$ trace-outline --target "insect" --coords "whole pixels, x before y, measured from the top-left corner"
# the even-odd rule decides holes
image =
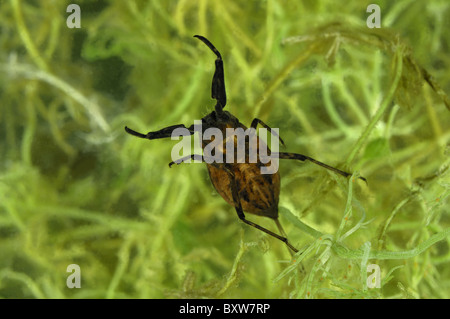
[[[280,175],[278,171],[271,174],[262,174],[260,168],[269,165],[263,163],[259,157],[256,162],[249,162],[249,138],[245,142],[247,151],[244,162],[210,162],[202,155],[191,155],[169,163],[169,168],[174,164],[179,164],[189,159],[200,160],[207,163],[207,167],[212,184],[220,195],[230,204],[234,207],[240,220],[245,223],[268,234],[284,242],[290,250],[296,253],[298,251],[289,241],[278,219],[278,207],[280,188]],[[201,129],[203,133],[210,128],[216,128],[225,134],[226,128],[237,128],[248,129],[238,119],[229,112],[223,110],[227,102],[224,78],[223,60],[220,53],[209,40],[202,36],[196,35],[194,36],[208,46],[216,56],[215,65],[215,70],[212,81],[211,94],[212,98],[216,100],[215,109],[201,120]],[[257,148],[266,148],[270,157],[275,158],[308,161],[321,166],[345,177],[351,176],[351,174],[325,164],[305,155],[295,153],[279,152],[271,152],[266,144],[256,136]],[[175,129],[184,128],[189,135],[195,134],[195,126],[186,127],[183,123],[145,134],[139,133],[125,126],[126,132],[137,137],[151,140],[171,137]],[[280,233],[280,235],[247,219],[244,212],[273,219]],[[256,117],[252,122],[250,127],[256,130],[258,124],[262,126],[275,135],[271,128]],[[202,141],[203,149],[215,139],[206,139]],[[225,144],[220,155],[225,158],[226,152]],[[283,145],[283,141],[280,137],[276,136]],[[364,182],[366,178],[360,177]]]

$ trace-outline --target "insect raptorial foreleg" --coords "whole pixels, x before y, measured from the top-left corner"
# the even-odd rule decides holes
[[[295,247],[290,244],[287,238],[279,235],[257,224],[246,219],[245,215],[242,208],[239,196],[235,178],[233,173],[227,169],[226,169],[230,177],[231,181],[230,186],[234,204],[237,214],[240,220],[249,225],[270,235],[280,240],[286,244],[291,250],[296,253],[299,251]],[[277,222],[277,227],[279,224]]]
[[[215,109],[217,113],[221,113],[227,102],[225,86],[224,77],[223,61],[220,53],[209,40],[202,36],[198,35],[193,36],[197,38],[203,42],[214,52],[217,57],[215,61],[215,72],[213,76],[212,84],[211,89],[211,97],[217,100],[217,103]]]
[[[305,155],[294,153],[278,152],[280,153],[271,153],[272,158],[273,157],[277,157],[277,155],[279,159],[293,159],[303,161],[309,161],[315,164],[323,167],[332,171],[345,177],[349,177],[353,174],[338,169],[321,162],[316,160],[315,159]],[[360,176],[359,178],[367,183],[367,181],[365,178]]]
[[[191,135],[195,133],[194,126],[195,125],[191,125],[188,129],[184,124],[177,124],[179,125],[175,125],[167,127],[157,131],[151,132],[146,133],[148,134],[143,134],[135,131],[127,127],[125,127],[125,131],[130,134],[138,137],[148,139],[150,140],[163,138],[167,138],[172,136],[172,132],[176,129],[185,129],[185,134],[177,134],[177,136]]]

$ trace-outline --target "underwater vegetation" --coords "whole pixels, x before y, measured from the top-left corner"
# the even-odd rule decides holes
[[[369,2],[311,1],[184,1],[79,1],[81,28],[67,27],[69,1],[0,0],[0,298],[450,298],[450,169],[450,53],[450,2],[444,0],[422,1],[376,1],[381,10],[381,28],[367,28]],[[142,132],[154,131],[174,124],[190,124],[214,110],[214,101],[211,97],[211,77],[214,71],[213,54],[192,37],[195,33],[206,36],[223,55],[227,93],[227,109],[248,126],[255,116],[279,131],[288,151],[305,154],[355,175],[348,179],[307,162],[280,161],[281,189],[279,208],[280,219],[291,243],[302,252],[292,257],[281,242],[240,222],[234,209],[215,192],[204,164],[185,164],[168,167],[174,142],[169,139],[148,141],[131,137],[122,130],[126,124]],[[70,288],[68,265],[79,265],[81,288]],[[273,230],[273,222],[267,218],[249,215],[248,219]],[[369,183],[356,180],[363,175]]]

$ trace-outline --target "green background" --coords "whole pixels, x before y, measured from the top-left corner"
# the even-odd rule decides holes
[[[81,29],[69,29],[66,24],[68,1],[0,0],[0,296],[4,298],[408,298],[449,298],[450,291],[449,208],[450,181],[449,174],[450,107],[445,92],[450,90],[450,3],[446,1],[376,1],[381,9],[381,30],[366,27],[368,1],[207,1],[76,1],[81,9]],[[184,164],[168,168],[174,143],[171,139],[148,141],[124,133],[125,125],[143,133],[176,124],[190,125],[213,110],[215,102],[209,96],[215,56],[193,34],[205,35],[220,51],[224,60],[228,103],[226,108],[248,126],[255,116],[279,130],[288,151],[305,154],[346,171],[357,172],[369,181],[346,179],[313,164],[285,160],[281,162],[280,220],[294,245],[304,253],[291,258],[284,244],[240,222],[235,211],[213,190],[204,164]],[[66,287],[69,264],[81,266],[81,289]],[[367,287],[367,265],[379,265],[381,289]],[[249,219],[271,229],[277,229],[270,219],[248,215]]]

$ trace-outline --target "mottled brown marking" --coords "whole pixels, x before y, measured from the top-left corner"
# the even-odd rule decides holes
[[[278,206],[280,187],[280,176],[278,172],[274,174],[261,174],[261,166],[269,166],[270,162],[266,164],[261,163],[258,158],[258,163],[232,163],[207,165],[210,178],[212,183],[217,191],[230,205],[235,206],[231,192],[231,178],[227,170],[232,173],[237,183],[238,192],[243,211],[253,214],[261,216],[269,217],[274,219],[278,218]],[[258,138],[258,147],[268,147]],[[247,129],[241,122],[239,126]],[[235,143],[235,155],[237,152],[236,145]],[[225,159],[225,145],[223,149]]]

